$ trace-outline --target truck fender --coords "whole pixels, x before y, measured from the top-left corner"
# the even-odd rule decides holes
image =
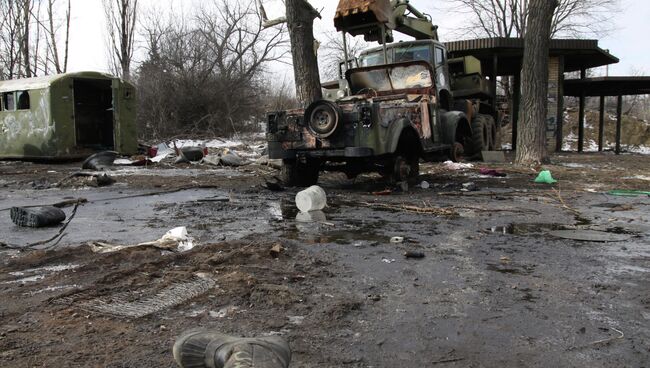
[[[394,122],[390,125],[387,137],[386,148],[386,153],[394,153],[397,151],[399,143],[403,133],[410,132],[406,134],[413,134],[414,137],[417,138],[418,143],[417,148],[418,153],[422,152],[422,148],[418,133],[411,123],[409,119],[403,118]]]
[[[471,127],[466,115],[466,114],[460,111],[448,111],[441,114],[442,139],[444,144],[453,144],[458,141],[462,143],[463,141],[462,137],[471,136]]]

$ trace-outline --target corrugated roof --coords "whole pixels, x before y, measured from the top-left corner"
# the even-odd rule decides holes
[[[68,73],[51,75],[31,78],[16,79],[10,80],[0,81],[0,93],[5,92],[25,90],[44,89],[49,87],[54,82],[60,79],[68,77],[90,77],[114,79],[115,77],[107,74],[96,72],[77,72],[73,73]]]

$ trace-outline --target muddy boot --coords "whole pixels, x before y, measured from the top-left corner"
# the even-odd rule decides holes
[[[65,220],[66,216],[64,212],[60,209],[55,207],[47,206],[48,207],[32,208],[13,207],[10,211],[10,215],[11,219],[16,225],[24,227],[41,227],[52,226],[60,223]]]
[[[173,348],[173,355],[176,362],[181,368],[288,368],[290,360],[291,353],[287,342],[278,337],[250,338],[237,338],[206,330],[191,330],[182,334],[176,341]]]

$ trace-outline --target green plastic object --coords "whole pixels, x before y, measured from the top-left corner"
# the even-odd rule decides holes
[[[629,190],[612,190],[606,193],[608,194],[618,196],[634,197],[641,196],[650,196],[650,191]]]
[[[545,171],[541,171],[535,180],[535,183],[539,183],[552,184],[558,182],[552,176],[550,171],[548,170],[543,170]]]

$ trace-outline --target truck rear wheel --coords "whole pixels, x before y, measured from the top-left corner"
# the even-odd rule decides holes
[[[490,127],[488,118],[489,116],[481,114],[477,114],[474,118],[471,123],[472,134],[471,141],[471,146],[470,150],[465,150],[470,152],[474,157],[480,155],[481,151],[489,150],[491,129]]]
[[[281,171],[281,179],[286,186],[308,186],[315,185],[318,180],[320,165],[320,161],[316,159],[309,159],[305,162],[300,162],[299,160],[291,159],[284,159]]]

